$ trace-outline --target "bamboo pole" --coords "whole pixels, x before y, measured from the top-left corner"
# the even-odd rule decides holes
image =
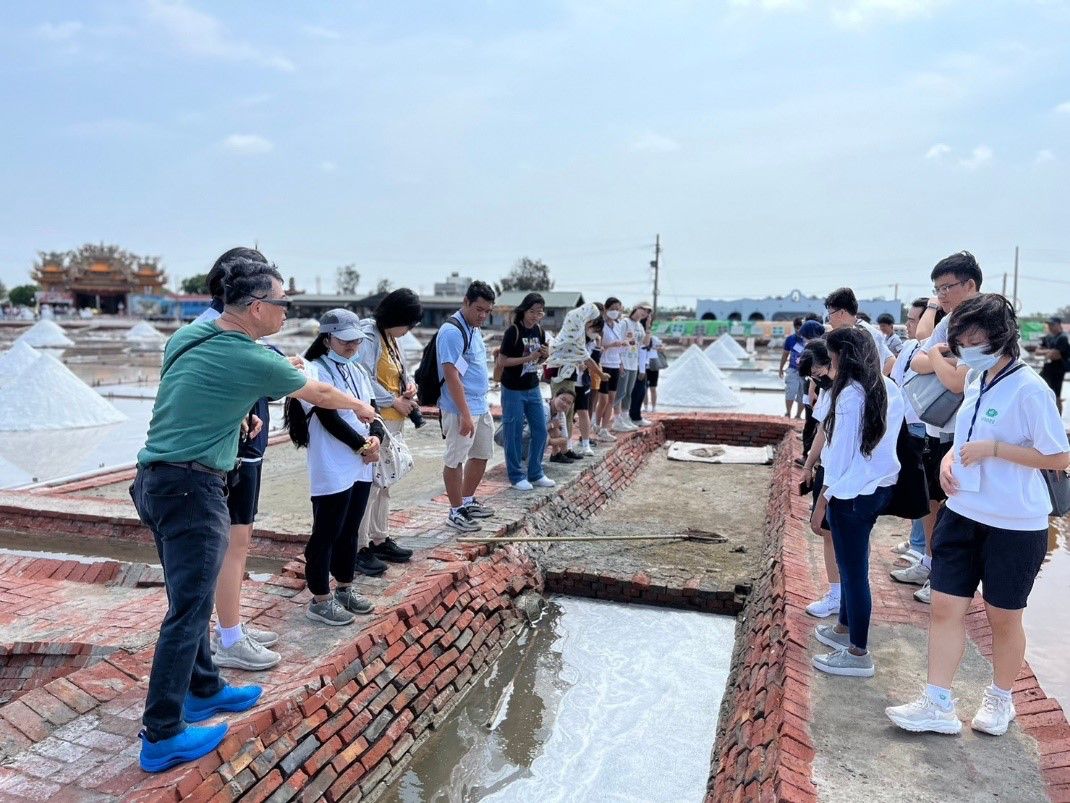
[[[709,534],[668,534],[646,535],[595,535],[573,536],[544,536],[540,537],[528,536],[513,536],[459,537],[457,541],[463,543],[489,543],[500,542],[523,543],[557,543],[588,541],[620,541],[643,540],[691,540],[721,543],[728,541],[724,537],[713,533]]]

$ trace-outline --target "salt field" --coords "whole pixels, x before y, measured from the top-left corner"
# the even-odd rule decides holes
[[[400,803],[427,801],[628,801],[671,802],[703,798],[720,703],[727,679],[736,623],[731,617],[555,596],[538,624],[509,649],[487,679],[429,741],[384,800]]]

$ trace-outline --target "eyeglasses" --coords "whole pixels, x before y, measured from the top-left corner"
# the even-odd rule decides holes
[[[288,310],[292,305],[292,300],[287,298],[278,298],[256,297],[254,296],[252,301],[250,301],[250,306],[254,301],[258,301]]]
[[[933,287],[933,289],[936,295],[944,295],[949,292],[951,288],[964,284],[964,280],[951,283]]]

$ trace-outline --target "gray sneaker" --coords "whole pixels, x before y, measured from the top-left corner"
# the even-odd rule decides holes
[[[488,518],[494,516],[494,509],[479,502],[478,499],[473,498],[473,501],[463,506],[463,509],[470,518]]]
[[[848,633],[840,633],[836,631],[834,625],[818,625],[815,629],[815,636],[818,641],[836,650],[845,649],[850,646],[850,638]]]
[[[244,633],[259,644],[265,647],[270,647],[277,643],[279,639],[278,634],[271,631],[260,629],[242,624],[241,626]]]
[[[214,660],[217,666],[251,671],[261,671],[269,669],[281,663],[281,655],[268,649],[247,634],[227,649],[217,644]]]
[[[863,655],[855,655],[845,648],[826,654],[812,656],[812,666],[822,672],[833,675],[856,677],[872,677],[875,673],[875,667],[870,652]]]
[[[345,609],[351,613],[356,614],[370,614],[374,609],[374,605],[366,598],[357,593],[350,587],[347,587],[342,589],[336,589],[334,593],[336,601]]]
[[[464,506],[455,511],[451,511],[448,515],[447,522],[449,526],[462,532],[477,532],[481,530],[481,526],[468,515]]]
[[[929,580],[930,569],[926,568],[920,561],[907,567],[890,571],[890,576],[898,582],[908,584],[923,585]]]
[[[310,620],[333,626],[342,626],[352,624],[356,618],[343,608],[336,598],[331,598],[322,602],[311,601],[306,612],[306,617]]]

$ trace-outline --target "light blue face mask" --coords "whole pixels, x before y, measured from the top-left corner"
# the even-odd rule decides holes
[[[959,353],[961,360],[971,369],[981,371],[986,371],[993,367],[999,360],[1001,355],[997,353],[989,354],[985,352],[990,346],[987,344],[975,346],[959,346]]]
[[[348,358],[346,358],[336,352],[331,348],[326,355],[327,358],[339,364],[347,365],[352,361]]]

